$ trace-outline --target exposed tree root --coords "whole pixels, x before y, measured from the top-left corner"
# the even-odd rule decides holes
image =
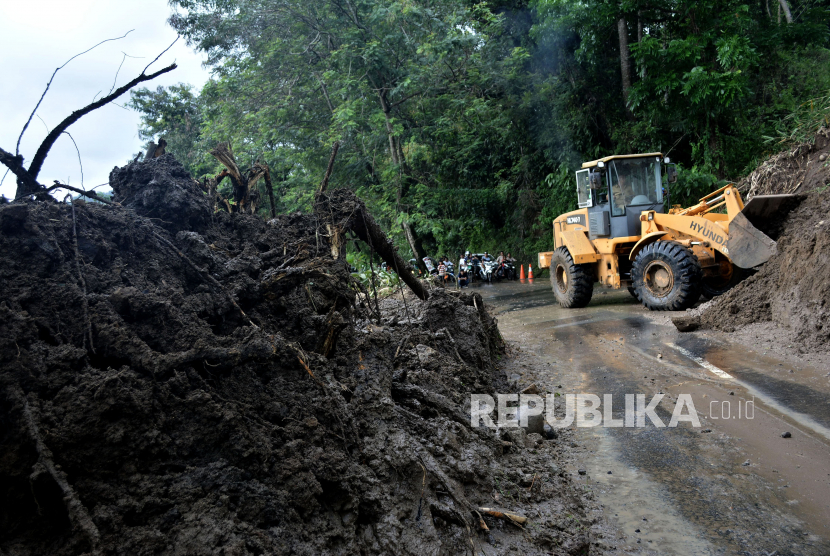
[[[45,444],[39,430],[38,421],[27,399],[18,386],[12,386],[9,391],[14,399],[22,405],[22,412],[27,431],[34,442],[39,457],[38,464],[43,466],[61,490],[64,496],[63,500],[69,517],[74,526],[82,530],[89,541],[96,554],[100,540],[100,532],[92,520],[87,509],[80,500],[74,489],[68,482],[66,474],[56,466],[51,450]]]

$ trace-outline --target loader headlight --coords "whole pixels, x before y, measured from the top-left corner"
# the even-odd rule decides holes
[[[605,167],[605,163],[602,161],[598,161],[597,163],[597,167],[599,168],[603,168]]]

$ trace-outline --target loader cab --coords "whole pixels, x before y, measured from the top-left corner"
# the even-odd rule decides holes
[[[580,208],[587,208],[589,219],[589,235],[590,239],[629,237],[639,236],[641,230],[640,215],[642,211],[664,212],[662,173],[663,158],[660,152],[650,154],[613,156],[585,163],[577,173],[578,200]]]

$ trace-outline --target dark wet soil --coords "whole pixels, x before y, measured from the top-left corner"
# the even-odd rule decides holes
[[[119,206],[24,202],[0,207],[0,455],[0,553],[5,554],[505,554],[601,554],[591,526],[598,520],[591,496],[560,464],[572,450],[566,433],[554,441],[520,431],[495,432],[470,426],[469,394],[513,390],[502,337],[478,293],[434,290],[425,303],[409,295],[383,301],[377,323],[331,239],[338,214],[284,215],[268,222],[246,215],[214,214],[177,161],[168,155],[113,171],[111,180]],[[525,528],[474,511],[482,506],[528,516]],[[352,207],[357,201],[347,192],[336,190],[337,206]]]

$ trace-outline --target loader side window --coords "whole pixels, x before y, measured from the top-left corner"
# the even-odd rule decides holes
[[[576,176],[578,200],[578,208],[589,208],[593,206],[589,179],[589,169],[585,169],[576,172]]]

